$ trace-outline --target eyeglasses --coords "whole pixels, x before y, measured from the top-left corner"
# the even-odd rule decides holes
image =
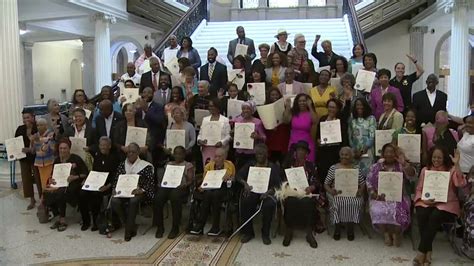
[[[306,43],[306,41],[299,41],[296,43]]]

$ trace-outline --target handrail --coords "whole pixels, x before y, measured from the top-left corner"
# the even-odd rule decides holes
[[[365,42],[364,36],[361,28],[360,25],[355,7],[354,1],[352,0],[343,0],[343,14],[347,14],[349,23],[350,25],[354,45],[357,44],[362,44],[365,50],[365,52],[367,52],[367,48]]]
[[[169,37],[174,34],[180,39],[185,36],[190,36],[202,20],[203,19],[208,19],[208,0],[197,0],[179,20],[175,24],[163,37],[160,42],[153,47],[153,51],[158,54],[164,49]],[[188,28],[184,30],[181,30],[181,35],[177,33],[182,27],[186,21]],[[199,17],[192,20],[191,17],[196,15]],[[184,36],[177,36],[182,35]]]

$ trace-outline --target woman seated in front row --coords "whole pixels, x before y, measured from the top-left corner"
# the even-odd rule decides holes
[[[460,205],[456,189],[465,186],[467,182],[461,171],[459,163],[460,156],[458,151],[454,157],[450,157],[448,149],[443,146],[436,146],[430,149],[428,159],[427,166],[422,169],[416,190],[415,202],[416,212],[420,234],[420,242],[418,248],[418,253],[413,261],[413,265],[430,265],[432,260],[432,245],[437,232],[443,223],[449,223],[454,221],[456,217],[460,216]],[[447,202],[443,202],[443,200],[434,198],[427,191],[424,196],[429,199],[422,200],[422,196],[426,171],[449,171],[449,182],[447,198]]]
[[[401,202],[389,201],[385,201],[385,194],[378,192],[379,176],[380,172],[398,172],[403,173],[403,181],[415,175],[415,169],[406,162],[401,154],[397,154],[397,148],[391,144],[385,144],[382,149],[381,154],[381,159],[371,166],[366,182],[370,200],[370,216],[375,229],[384,234],[386,247],[394,245],[398,247],[401,245],[401,233],[408,228],[411,220],[410,215],[410,205],[411,201],[409,195],[403,190]]]
[[[354,224],[358,224],[360,222],[360,218],[364,201],[363,198],[363,193],[365,189],[365,179],[358,165],[354,164],[353,159],[353,150],[349,147],[342,147],[339,152],[340,162],[330,167],[325,181],[325,188],[328,193],[330,215],[331,219],[331,222],[335,224],[335,229],[333,237],[335,240],[339,240],[341,235],[341,224],[344,223],[347,225],[347,239],[350,241],[354,240]],[[336,170],[338,169],[354,169],[358,170],[358,190],[356,196],[336,196],[342,192],[335,189]]]

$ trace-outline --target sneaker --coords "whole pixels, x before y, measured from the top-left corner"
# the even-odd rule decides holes
[[[221,234],[221,230],[218,228],[214,228],[214,227],[206,234],[209,236],[219,236]]]
[[[197,227],[193,228],[191,231],[190,229],[190,234],[196,235],[200,235],[203,234],[203,229],[199,227]]]

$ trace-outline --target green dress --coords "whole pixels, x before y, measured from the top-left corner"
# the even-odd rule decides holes
[[[374,160],[375,136],[376,125],[377,125],[375,117],[372,115],[366,118],[351,118],[349,122],[349,143],[354,151],[360,150],[367,149],[367,155],[362,156],[355,164],[358,164],[362,174],[364,177],[367,175],[369,167],[373,164]]]

